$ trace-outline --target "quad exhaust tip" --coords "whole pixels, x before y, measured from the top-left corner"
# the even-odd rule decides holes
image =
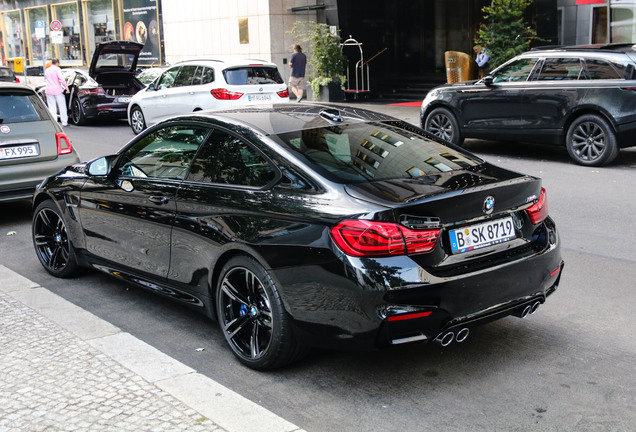
[[[456,342],[460,343],[466,340],[470,332],[469,328],[462,328],[456,333],[449,331],[434,340],[443,347],[449,346],[452,342]]]
[[[526,305],[523,309],[519,309],[513,314],[516,316],[521,318],[525,318],[528,316],[536,313],[538,309],[541,304],[540,301],[537,301],[530,305]]]

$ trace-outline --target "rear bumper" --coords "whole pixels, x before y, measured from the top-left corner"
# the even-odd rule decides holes
[[[324,265],[320,268],[308,267],[275,271],[276,278],[280,281],[288,311],[293,317],[299,338],[314,346],[344,349],[369,349],[411,341],[433,341],[447,332],[472,327],[516,313],[521,314],[525,306],[544,303],[547,297],[557,289],[563,267],[558,237],[553,224],[549,221],[545,228],[551,232],[541,249],[532,251],[521,258],[459,275],[440,277],[415,264],[409,257],[401,257],[378,259],[360,259],[345,257],[343,273],[335,272],[336,264]]]

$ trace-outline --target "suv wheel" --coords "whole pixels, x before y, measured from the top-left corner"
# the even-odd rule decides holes
[[[446,108],[435,108],[427,116],[423,125],[424,129],[429,132],[438,137],[457,145],[463,145],[463,138],[460,131],[459,124],[455,116]]]
[[[141,132],[146,128],[145,119],[142,111],[138,106],[134,106],[131,110],[130,117],[130,124],[132,129],[135,134],[139,134]]]
[[[599,116],[594,114],[588,114],[580,117],[571,124],[567,132],[566,143],[567,150],[571,158],[578,164],[588,166],[601,166],[610,163],[618,156],[619,150],[615,134],[608,122]]]

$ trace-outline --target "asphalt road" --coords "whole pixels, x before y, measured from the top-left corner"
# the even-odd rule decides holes
[[[528,144],[473,141],[467,141],[466,148],[504,167],[542,177],[547,191],[550,212],[560,231],[565,268],[559,289],[536,314],[523,320],[512,317],[474,329],[466,342],[445,348],[434,345],[410,345],[368,353],[314,350],[305,360],[289,368],[270,373],[252,372],[234,360],[215,323],[164,299],[94,272],[69,281],[52,278],[41,268],[34,254],[30,234],[30,202],[0,204],[0,263],[95,314],[308,431],[494,431],[635,431],[636,419],[636,326],[631,315],[636,301],[636,259],[632,251],[636,241],[636,228],[633,217],[636,212],[636,149],[623,150],[614,164],[603,168],[585,168],[571,163],[564,149]],[[85,127],[70,126],[66,131],[84,160],[114,152],[134,136],[125,122],[113,122]],[[369,107],[418,123],[417,107],[389,107],[378,104]]]

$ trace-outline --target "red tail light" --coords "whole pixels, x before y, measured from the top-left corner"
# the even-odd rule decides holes
[[[282,98],[286,98],[289,97],[289,90],[290,89],[286,88],[284,90],[277,92],[277,95]]]
[[[211,92],[212,96],[217,99],[222,100],[235,100],[240,99],[243,95],[243,93],[237,92],[233,92],[226,90],[228,89],[221,88],[217,88],[219,89],[212,89]]]
[[[16,83],[20,83],[20,81],[18,77],[16,77]]]
[[[356,257],[385,257],[428,252],[433,249],[439,236],[440,229],[411,230],[397,224],[364,220],[346,220],[331,229],[331,234],[336,244],[345,254]]]
[[[547,201],[546,190],[542,187],[539,199],[535,203],[528,208],[526,210],[530,219],[532,224],[536,225],[544,221],[548,216],[548,206]]]
[[[103,88],[93,88],[91,89],[83,89],[79,91],[78,91],[77,95],[81,97],[87,95],[92,95],[90,94],[97,95],[101,95],[105,94]]]
[[[57,154],[62,155],[71,153],[73,150],[70,140],[65,133],[61,132],[57,132],[55,136],[56,136],[57,148]]]

